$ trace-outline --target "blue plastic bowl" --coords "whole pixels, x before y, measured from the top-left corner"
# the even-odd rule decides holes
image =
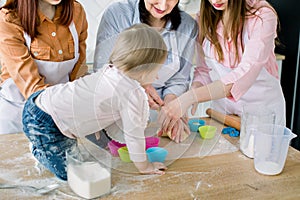
[[[192,132],[197,132],[199,128],[200,127],[204,125],[205,125],[205,121],[201,119],[190,119],[188,122],[189,127]]]
[[[149,162],[162,162],[162,163],[164,162],[166,157],[168,153],[169,152],[165,149],[160,147],[151,147],[146,150],[146,153],[148,157]]]

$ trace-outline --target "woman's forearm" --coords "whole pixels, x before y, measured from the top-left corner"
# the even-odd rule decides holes
[[[199,103],[222,98],[231,96],[230,91],[232,87],[233,84],[224,85],[221,81],[218,80],[206,85],[196,88],[194,88],[185,93],[179,97],[179,101],[183,104],[188,105],[187,107],[195,103]]]

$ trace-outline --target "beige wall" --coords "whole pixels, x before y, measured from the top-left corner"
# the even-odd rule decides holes
[[[78,0],[83,6],[85,10],[86,13],[89,26],[88,29],[87,48],[87,63],[89,63],[93,62],[94,52],[96,42],[96,38],[98,27],[102,14],[103,10],[112,2],[117,0]]]

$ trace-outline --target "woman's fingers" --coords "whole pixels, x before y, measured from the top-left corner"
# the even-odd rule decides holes
[[[153,100],[148,94],[148,102],[150,109],[154,110],[158,110],[160,108],[159,104],[158,104],[154,101]]]
[[[154,94],[154,92],[150,93],[150,97],[152,98],[154,102],[160,106],[163,106],[164,104],[164,102],[157,93],[156,90]]]
[[[161,99],[156,90],[151,84],[149,84],[144,86],[143,86],[148,97],[148,99],[149,105],[151,109],[158,110],[160,106],[164,105],[164,101]]]
[[[166,127],[165,130],[166,128],[166,132],[168,132],[172,130],[177,122],[179,121],[177,120],[173,120],[172,118],[172,120],[165,124],[164,127]]]
[[[161,124],[162,128],[163,131],[167,132],[172,130],[177,122],[181,117],[183,115],[182,107],[179,100],[178,99],[174,99],[174,100],[170,102],[166,105],[161,107],[160,114],[159,112],[158,122]]]
[[[158,117],[158,122],[162,127],[163,132],[164,130],[164,125],[169,123],[167,122],[168,118],[167,115],[168,111],[166,111],[167,107],[163,106],[160,111]]]
[[[189,135],[191,134],[190,129],[188,125],[189,124],[184,123],[184,132]]]
[[[184,134],[184,122],[181,120],[177,121],[179,122],[179,129],[177,135],[176,141],[174,142],[178,143],[182,142],[181,139],[182,134]]]
[[[188,121],[189,119],[186,113],[185,116],[184,114],[182,118],[181,116],[181,120],[187,125],[188,125]]]
[[[164,133],[162,129],[160,129],[157,134],[158,137],[161,137],[163,134]]]
[[[195,115],[196,112],[198,107],[198,103],[196,103],[192,105],[191,114],[194,115]]]
[[[168,110],[168,107],[163,106],[161,109],[160,113],[159,114],[158,121],[161,125],[162,126],[162,130],[166,132],[172,130],[172,129],[174,126],[177,120],[174,120],[171,114]]]
[[[174,140],[175,140],[176,136],[178,133],[179,127],[178,123],[176,123],[173,128],[171,132],[171,139]]]

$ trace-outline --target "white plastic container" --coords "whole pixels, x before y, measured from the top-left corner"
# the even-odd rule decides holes
[[[250,158],[254,158],[254,138],[255,134],[257,131],[257,127],[262,124],[274,124],[275,122],[275,113],[273,112],[265,106],[263,105],[256,105],[250,104],[252,105],[247,105],[243,107],[243,111],[241,119],[240,143],[240,151],[245,155]]]
[[[91,199],[102,196],[109,193],[111,189],[111,179],[110,164],[111,160],[107,160],[111,157],[108,156],[106,151],[100,148],[93,148],[93,153],[89,152],[87,148],[81,147],[74,147],[73,149],[67,152],[67,168],[68,184],[72,191],[77,194],[77,195],[86,199]],[[97,154],[96,159],[92,154]]]
[[[111,186],[111,176],[109,172],[105,168],[101,167],[99,163],[95,162],[85,162],[87,163],[83,163],[80,165],[71,165],[73,164],[68,165],[68,183],[71,189],[78,195],[84,198],[89,199],[90,199],[101,196],[110,192]]]
[[[260,125],[256,134],[255,133],[254,150],[254,166],[257,172],[266,175],[275,175],[281,173],[284,167],[289,146],[291,139],[295,138],[296,136],[291,130],[283,126],[279,125],[269,124]]]

